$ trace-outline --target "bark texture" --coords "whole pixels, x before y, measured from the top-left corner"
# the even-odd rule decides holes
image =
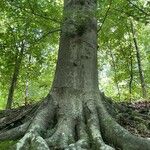
[[[150,146],[150,141],[132,135],[118,124],[114,120],[108,113],[105,108],[104,101],[105,97],[100,94],[98,87],[97,58],[97,24],[95,16],[96,12],[96,0],[64,0],[64,21],[62,28],[60,42],[59,53],[54,82],[51,91],[35,112],[32,118],[28,122],[16,127],[17,128],[22,127],[25,134],[17,143],[13,148],[19,150],[28,150],[32,149],[37,150],[113,150],[119,148],[125,150],[149,150]],[[22,137],[22,132],[18,132],[18,135],[15,136],[17,139],[20,134]],[[3,134],[0,134],[0,139],[4,140]],[[14,134],[14,128],[9,131]]]

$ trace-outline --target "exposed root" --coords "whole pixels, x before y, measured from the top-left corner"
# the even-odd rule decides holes
[[[23,122],[27,122],[24,120],[28,120],[30,119],[29,116],[34,114],[35,110],[37,110],[37,107],[38,109],[40,103],[38,103],[36,104],[27,106],[23,106],[19,108],[10,110],[6,110],[0,111],[0,129],[6,128],[10,128],[10,124],[12,128],[18,126],[16,125],[20,122],[21,125]]]
[[[73,143],[68,146],[65,150],[89,150],[90,148],[90,146],[88,136],[86,129],[86,126],[82,117],[79,119],[78,117],[75,128],[76,137],[75,135],[76,141],[76,143]]]
[[[50,96],[47,100],[43,103],[42,103],[34,117],[32,122],[27,123],[12,129],[9,131],[0,134],[0,140],[19,138],[21,136],[25,133],[24,137],[20,139],[16,145],[12,148],[19,150],[28,150],[32,149],[37,150],[114,150],[114,147],[123,150],[150,150],[150,140],[145,139],[136,137],[132,135],[118,124],[113,119],[108,113],[103,105],[102,101],[89,100],[80,107],[81,102],[75,106],[73,105],[70,107],[66,105],[63,105],[63,110],[61,106],[58,112],[56,105],[52,102],[54,102]],[[80,112],[69,109],[72,108],[74,109],[79,108]],[[62,114],[64,108],[66,114]],[[68,114],[68,110],[72,110]],[[58,119],[54,119],[55,116]],[[111,145],[106,145],[109,143]]]
[[[57,128],[55,132],[50,138],[46,139],[47,142],[50,148],[57,149],[74,150],[84,150],[89,149],[89,145],[88,138],[86,131],[84,122],[79,119],[76,120],[67,118],[68,119],[65,119],[61,118],[58,123],[57,126]]]
[[[13,128],[7,131],[5,131],[1,133],[0,134],[0,141],[9,140],[15,140],[23,136],[27,130],[28,126],[29,126],[30,122],[26,122],[28,123],[24,123],[24,124],[19,126],[15,128]]]
[[[99,115],[100,123],[102,134],[105,140],[106,141],[112,144],[116,147],[118,147],[124,150],[150,150],[150,141],[146,139],[138,137],[135,136],[130,133],[125,129],[118,124],[108,113],[105,108],[102,104],[101,101],[98,101],[97,106],[98,113]]]
[[[47,144],[48,142],[49,147],[52,147],[56,149],[63,149],[67,147],[68,147],[69,143],[73,143],[74,141],[74,132],[73,134],[74,125],[72,121],[73,120],[67,119],[69,118],[65,119],[64,118],[60,119],[58,123],[56,132],[50,137],[51,138],[46,139]]]
[[[14,149],[21,150],[25,150],[23,149],[27,150],[31,149],[42,150],[49,150],[49,148],[46,142],[41,136],[37,135],[33,134],[35,133],[30,132],[28,133],[26,133],[24,137],[20,140],[19,141],[15,146]]]
[[[89,150],[89,145],[88,141],[84,140],[78,140],[80,141],[75,142],[77,143],[71,144],[66,148],[64,149],[67,150]]]
[[[99,150],[114,150],[114,148],[104,143],[104,142],[101,135],[100,130],[99,121],[95,107],[95,104],[94,107],[92,102],[92,104],[88,103],[87,102],[88,107],[87,105],[86,110],[87,121],[88,127],[90,134],[92,142],[92,149]]]
[[[30,149],[33,147],[34,149],[41,150],[49,150],[49,148],[46,142],[43,138],[42,136],[44,136],[50,123],[52,124],[52,122],[54,115],[54,110],[55,108],[52,102],[53,102],[52,98],[47,96],[48,100],[45,100],[45,101],[41,106],[37,112],[37,113],[30,125],[26,133],[23,138],[19,140],[19,142],[15,145],[15,149],[19,150]]]

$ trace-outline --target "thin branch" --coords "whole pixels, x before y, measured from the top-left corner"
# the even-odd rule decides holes
[[[61,24],[61,21],[56,20],[58,19],[51,18],[47,16],[40,14],[36,13],[29,4],[30,9],[29,7],[30,11],[29,11],[26,9],[22,7],[16,5],[12,5],[15,7],[26,12],[26,13],[31,14],[32,13],[34,15],[44,19],[49,20],[56,23]]]
[[[111,7],[112,1],[113,0],[110,0],[110,3],[108,8],[105,14],[104,18],[102,22],[102,24],[98,30],[99,33],[101,31],[104,24],[107,18]]]
[[[53,29],[55,30],[51,30],[46,33],[40,38],[34,41],[33,44],[35,44],[39,42],[45,38],[49,35],[56,32],[60,32],[62,30],[58,29]]]
[[[31,13],[39,17],[43,17],[42,18],[50,20],[57,23],[61,24],[61,22],[53,18],[50,18],[44,15],[36,13],[33,8],[29,0],[28,0],[29,8],[30,6]]]
[[[129,0],[127,0],[129,3],[140,11],[146,15],[149,16],[149,14],[142,9],[140,7]]]
[[[125,15],[124,18],[126,16],[127,17],[131,17],[135,19],[136,21],[138,18],[136,16],[130,13],[129,13],[117,8],[114,8],[114,10],[121,13]]]

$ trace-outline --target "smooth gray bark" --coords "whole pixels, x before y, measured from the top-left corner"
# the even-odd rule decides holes
[[[72,1],[65,0],[64,3],[64,22],[63,22],[61,34],[59,51],[55,77],[53,85],[52,89],[53,88],[54,89],[58,87],[71,88],[79,90],[83,90],[84,89],[88,90],[92,90],[98,87],[97,58],[97,22],[95,17],[96,11],[96,1],[92,0],[80,0],[74,1],[76,0],[70,0]]]

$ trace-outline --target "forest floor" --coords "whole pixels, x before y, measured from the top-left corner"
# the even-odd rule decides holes
[[[128,103],[124,102],[120,103],[117,104],[120,109],[115,118],[116,118],[117,122],[127,129],[128,130],[133,134],[147,138],[150,138],[150,101],[137,101],[139,102],[132,103]]]

